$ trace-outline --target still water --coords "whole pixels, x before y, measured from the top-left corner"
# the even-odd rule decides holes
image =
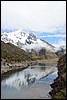
[[[15,73],[7,77],[3,80],[1,82],[1,99],[51,99],[50,94],[49,96],[49,92],[53,89],[50,87],[50,84],[52,84],[54,80],[58,75],[57,74],[57,69],[56,67],[41,65],[33,65],[35,66],[30,66],[27,68],[21,71]]]

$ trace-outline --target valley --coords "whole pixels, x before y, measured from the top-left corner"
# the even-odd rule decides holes
[[[62,53],[63,56],[66,51],[65,52],[65,48],[59,49],[56,52],[56,48],[47,42],[45,41],[43,41],[37,38],[36,37],[33,33],[27,33],[19,31],[16,31],[12,33],[7,34],[9,33],[2,34],[1,43],[1,73],[2,95],[1,93],[2,98],[9,98],[9,99],[13,97],[14,98],[16,98],[16,93],[18,96],[17,98],[31,98],[36,99],[34,98],[45,99],[51,99],[51,95],[50,97],[49,92],[53,89],[50,87],[56,77],[58,77],[58,71],[56,66],[57,66],[59,59]],[[22,90],[18,91],[15,89],[14,91],[13,87],[22,88]],[[31,93],[34,91],[38,91],[37,94],[37,96],[35,93]],[[5,92],[5,88],[6,88],[8,95]],[[15,94],[15,96],[13,93],[12,95],[12,90]],[[24,86],[27,84],[29,86]],[[23,92],[23,95],[20,93]],[[14,75],[18,74],[17,75],[17,76]],[[33,90],[33,91],[31,90],[32,88]],[[10,96],[11,94],[12,96],[12,97]],[[29,85],[30,82],[30,87]],[[42,74],[41,72],[42,70]],[[26,74],[27,72],[27,76]],[[17,80],[17,84],[16,82]],[[50,85],[49,83],[50,81]],[[24,77],[26,78],[23,78]],[[10,84],[12,85],[9,85]],[[45,89],[47,90],[44,90]]]
[[[38,63],[43,63],[47,65],[52,65],[52,66],[56,65],[58,58],[58,57],[55,52],[55,47],[45,41],[43,41],[39,39],[32,33],[23,32],[20,30],[16,31],[9,33],[5,33],[7,32],[2,33],[1,40],[1,74],[2,74],[15,70],[13,71],[23,69],[29,66],[29,65],[40,64]]]
[[[58,99],[63,100],[61,99],[66,99],[66,1],[19,1],[1,1],[1,99],[48,99]]]

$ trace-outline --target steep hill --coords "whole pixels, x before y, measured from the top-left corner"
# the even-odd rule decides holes
[[[28,67],[28,66],[33,65],[37,63],[38,62],[34,60],[36,59],[32,58],[32,56],[25,51],[16,46],[12,45],[14,44],[9,43],[5,43],[1,41],[1,73],[4,78],[6,74],[8,77],[8,72],[9,74],[14,72],[18,70],[21,70]]]
[[[50,93],[52,97],[52,99],[66,99],[66,55],[62,55],[64,56],[60,57],[60,59],[59,59],[57,67],[58,67],[58,76],[55,80],[53,84],[51,84],[51,86],[53,89]]]
[[[9,43],[5,43],[1,41],[1,58],[6,59],[7,62],[12,62],[13,61],[18,62],[22,62],[23,61],[32,59],[30,55],[28,53],[21,49],[16,46],[12,45],[14,44]]]

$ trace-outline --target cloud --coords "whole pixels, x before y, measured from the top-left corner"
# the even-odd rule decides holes
[[[1,27],[4,28],[15,28],[20,29],[18,28],[25,29],[30,29],[34,31],[48,32],[52,31],[51,32],[56,30],[58,29],[62,29],[64,32],[66,29],[66,1],[1,1]]]
[[[40,38],[50,37],[48,38],[52,37],[59,37],[66,38],[66,34],[60,34],[50,35],[52,34],[48,35],[48,34],[45,36],[37,36]]]
[[[66,46],[66,41],[65,41],[62,39],[61,39],[55,43],[51,44],[53,45],[54,45],[54,46],[59,48],[61,46]]]

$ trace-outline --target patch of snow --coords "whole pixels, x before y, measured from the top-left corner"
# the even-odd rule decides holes
[[[20,48],[26,50],[27,48],[30,52],[31,49],[35,49],[37,51],[41,49],[41,48],[45,48],[47,50],[54,52],[54,48],[48,44],[44,41],[40,40],[41,39],[36,38],[36,36],[32,33],[25,32],[21,30],[17,30],[17,31],[7,33],[7,32],[2,33],[1,38],[1,40],[5,42],[5,43],[9,43],[8,42],[20,47]]]

